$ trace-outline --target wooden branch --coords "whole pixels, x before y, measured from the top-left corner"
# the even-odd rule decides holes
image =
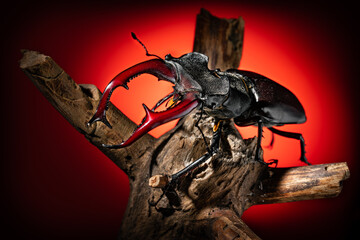
[[[167,176],[159,175],[154,175],[156,176],[152,176],[149,180],[149,186],[155,188],[162,188],[166,186],[169,182],[169,180]]]
[[[301,167],[268,169],[268,173],[267,178],[263,179],[256,195],[257,196],[254,200],[254,204],[260,204],[279,203],[314,199],[334,197],[338,196],[342,189],[342,182],[350,177],[349,168],[345,162],[340,163],[324,164]]]
[[[220,208],[203,209],[197,217],[197,223],[188,227],[189,232],[196,231],[201,231],[207,235],[208,239],[225,240],[258,240],[260,239],[232,210]]]
[[[108,120],[113,124],[113,129],[107,128],[104,124],[98,123],[88,127],[87,123],[94,113],[97,107],[101,94],[99,90],[93,85],[87,84],[83,85],[79,85],[74,82],[68,74],[49,57],[34,51],[23,50],[23,57],[20,61],[20,67],[46,98],[62,115],[72,126],[85,136],[88,140],[102,151],[122,169],[130,176],[134,176],[134,165],[138,164],[137,159],[148,151],[155,139],[149,135],[146,135],[129,148],[121,150],[109,150],[100,146],[104,143],[113,144],[118,143],[129,136],[135,128],[136,125],[111,104],[107,113]]]
[[[225,70],[232,68],[238,68],[242,54],[243,39],[244,33],[244,21],[241,16],[237,19],[222,19],[212,16],[206,9],[201,9],[200,13],[197,16],[194,45],[193,51],[203,53],[209,57],[209,68],[214,69],[218,68]]]

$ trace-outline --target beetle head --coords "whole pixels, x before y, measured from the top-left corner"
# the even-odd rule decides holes
[[[229,89],[229,85],[224,83],[224,79],[220,76],[221,72],[218,70],[208,70],[208,57],[203,54],[195,52],[191,52],[182,56],[178,58],[173,58],[170,54],[165,57],[165,61],[173,67],[176,72],[176,80],[174,88],[176,92],[182,93],[190,91],[195,91],[201,93],[203,97],[211,95],[224,95],[228,93]]]
[[[190,91],[196,92],[196,96],[201,102],[205,110],[215,116],[220,112],[224,112],[224,103],[228,97],[230,89],[229,81],[230,81],[228,73],[218,70],[209,70],[208,65],[208,57],[202,53],[192,52],[184,55],[178,58],[175,58],[168,54],[165,58],[167,64],[171,65],[176,73],[174,92],[183,95]]]

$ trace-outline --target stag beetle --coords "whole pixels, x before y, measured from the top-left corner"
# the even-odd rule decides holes
[[[174,91],[159,101],[151,110],[143,104],[146,114],[142,122],[128,139],[117,145],[102,145],[108,148],[121,148],[126,147],[157,126],[178,118],[182,118],[196,108],[201,108],[207,114],[215,118],[213,138],[206,154],[179,172],[170,177],[176,179],[206,160],[216,152],[219,147],[219,143],[222,120],[233,119],[237,126],[245,126],[254,125],[258,127],[258,139],[255,160],[259,161],[259,153],[261,145],[263,126],[267,127],[272,133],[299,140],[301,148],[301,155],[300,160],[310,165],[305,156],[304,140],[301,134],[282,131],[272,127],[287,124],[300,124],[306,121],[305,111],[298,99],[292,92],[274,81],[257,73],[243,70],[231,69],[224,71],[208,69],[208,56],[197,52],[186,53],[177,59],[169,54],[163,59],[156,55],[149,54],[144,44],[132,32],[132,37],[144,47],[147,56],[153,56],[157,58],[134,65],[118,74],[107,86],[102,96],[96,112],[89,122],[89,125],[99,120],[111,128],[110,124],[106,118],[106,112],[111,94],[117,87],[122,86],[128,90],[127,83],[134,78],[145,73],[156,76],[160,80],[164,80],[174,84]],[[155,112],[157,108],[165,102],[169,105],[165,111]]]

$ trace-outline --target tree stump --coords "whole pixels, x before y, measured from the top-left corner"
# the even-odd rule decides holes
[[[101,93],[94,85],[86,84],[78,85],[49,57],[33,51],[23,51],[23,57],[19,66],[58,111],[81,133],[121,168],[129,177],[131,189],[127,209],[122,222],[119,239],[260,239],[241,219],[243,212],[253,205],[295,201],[338,196],[341,190],[342,181],[349,177],[349,170],[346,163],[337,163],[293,168],[275,169],[254,161],[256,138],[243,140],[231,120],[224,123],[219,152],[190,173],[181,178],[175,189],[166,189],[166,176],[176,172],[206,153],[206,147],[199,131],[195,126],[200,113],[194,112],[179,121],[175,128],[157,139],[148,135],[144,136],[132,145],[124,149],[109,149],[101,147],[102,143],[112,144],[120,142],[131,134],[136,125],[111,104],[107,113],[108,119],[113,126],[111,130],[100,122],[87,127],[87,123],[95,111],[100,99]],[[202,52],[211,57],[210,68],[237,68],[240,62],[244,23],[242,19],[221,19],[214,17],[205,10],[201,10],[197,23],[194,45],[194,51]],[[204,116],[199,123],[208,142],[212,135],[213,119]]]

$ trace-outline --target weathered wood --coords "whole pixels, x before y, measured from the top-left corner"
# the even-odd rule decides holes
[[[107,117],[111,123],[122,123],[113,125],[113,129],[110,129],[103,124],[97,123],[87,127],[87,123],[96,109],[100,99],[101,93],[96,86],[89,84],[77,85],[71,78],[52,58],[34,51],[23,50],[23,57],[20,62],[20,67],[45,97],[62,115],[71,125],[81,133],[93,144],[103,152],[132,178],[137,174],[132,171],[142,168],[133,166],[143,164],[137,160],[143,155],[148,152],[154,142],[154,138],[150,135],[146,135],[129,148],[118,150],[110,150],[102,147],[101,144],[106,143],[113,144],[118,143],[130,136],[136,125],[110,103],[107,113]]]
[[[261,189],[256,193],[257,197],[254,200],[254,204],[260,204],[279,203],[297,201],[324,198],[335,197],[339,195],[342,189],[342,182],[350,177],[349,168],[345,162],[338,163],[315,165],[303,167],[283,168],[269,169],[266,178],[261,183]]]
[[[128,137],[136,126],[112,104],[106,114],[114,129],[110,129],[98,122],[89,128],[86,124],[93,114],[99,101],[101,94],[94,85],[77,85],[51,58],[33,51],[24,51],[24,56],[20,63],[21,68],[59,112],[80,132],[129,175],[131,189],[127,209],[122,222],[119,239],[259,239],[240,218],[245,210],[255,204],[292,201],[334,196],[341,192],[340,182],[350,176],[346,164],[333,164],[285,169],[270,169],[265,165],[255,161],[256,138],[243,140],[231,121],[224,121],[220,145],[220,151],[186,176],[180,179],[175,188],[166,188],[164,177],[180,170],[201,156],[207,151],[200,133],[195,126],[200,114],[195,112],[180,120],[176,127],[156,140],[147,134],[128,148],[115,150],[101,148],[102,143],[115,144]],[[197,27],[194,47],[194,51],[204,52],[212,59],[209,67],[236,68],[239,64],[241,54],[243,23],[242,19],[228,21],[217,19],[204,10],[199,15]],[[213,119],[204,116],[198,123],[209,143],[212,134]],[[148,185],[149,179],[162,188],[153,188]],[[221,39],[217,42],[210,39]]]
[[[209,209],[204,209],[197,217],[197,222],[195,225],[191,226],[199,231],[203,231],[210,239],[227,240],[239,239],[250,240],[250,239],[255,240],[261,239],[231,210],[218,208],[213,208]]]
[[[194,51],[202,53],[209,57],[209,68],[212,69],[220,68],[222,70],[233,68],[238,68],[242,54],[244,30],[244,21],[241,16],[237,19],[221,19],[213,16],[206,9],[201,9],[200,13],[197,16],[194,45]]]
[[[169,182],[169,180],[167,176],[159,175],[154,175],[156,176],[152,176],[149,180],[149,186],[155,188],[162,188],[166,186]]]

